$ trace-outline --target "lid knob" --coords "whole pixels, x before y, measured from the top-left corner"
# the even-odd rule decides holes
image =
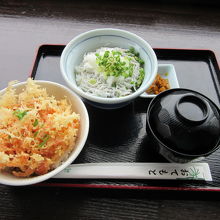
[[[193,124],[200,124],[206,120],[208,116],[209,112],[209,109],[205,101],[199,97],[194,95],[186,95],[184,96],[183,96],[177,101],[176,106],[176,112],[180,119],[181,119],[186,122]]]

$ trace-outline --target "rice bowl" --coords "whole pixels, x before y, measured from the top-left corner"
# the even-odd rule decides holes
[[[61,73],[64,79],[69,87],[86,101],[96,107],[106,109],[113,109],[122,107],[128,104],[147,90],[152,83],[156,76],[158,67],[157,58],[151,46],[144,40],[135,34],[128,31],[117,29],[107,28],[102,29],[97,29],[86,32],[79,35],[72,39],[66,46],[63,51],[61,55],[60,64]],[[114,97],[103,97],[89,93],[87,93],[80,88],[77,84],[75,71],[76,67],[80,66],[80,64],[83,60],[84,55],[90,52],[94,52],[98,49],[103,47],[112,48],[119,48],[127,50],[134,48],[135,52],[139,54],[140,58],[144,61],[143,67],[144,71],[144,75],[143,80],[141,84],[136,90],[129,94],[124,96]]]
[[[69,114],[69,116],[74,120],[79,118],[78,116],[80,115],[80,126],[78,130],[76,142],[74,136],[70,142],[70,146],[65,153],[61,154],[57,152],[59,155],[59,159],[53,161],[54,162],[46,172],[38,173],[24,177],[13,176],[10,172],[5,172],[7,169],[0,173],[0,183],[11,185],[27,185],[35,183],[40,182],[47,179],[56,174],[70,164],[78,155],[82,149],[88,136],[89,120],[87,111],[82,101],[78,97],[65,87],[56,83],[44,81],[36,81],[36,84],[41,86],[47,89],[49,96],[53,95],[57,100],[62,100],[65,96],[71,105],[75,113],[73,115]],[[50,135],[52,136],[45,136],[45,134],[38,132],[37,137],[39,134],[39,142],[36,142],[36,146],[32,141],[33,146],[39,152],[48,148],[49,148],[50,142],[56,139],[51,132]],[[19,112],[15,110],[13,116],[15,121],[20,124],[21,122],[23,123],[31,117],[32,113],[30,109],[25,115],[23,111]],[[13,86],[14,89],[16,89],[16,94],[21,94],[28,82],[23,83],[19,83]],[[38,122],[32,119],[32,129],[36,129],[36,127],[41,127],[41,121],[38,117]],[[35,160],[42,159],[38,154],[38,156],[31,154]],[[1,95],[6,94],[6,89],[0,92]],[[68,138],[64,130],[64,136],[62,137]],[[7,138],[13,139],[16,137],[11,137],[7,136]],[[52,153],[51,149],[46,153]],[[36,136],[32,131],[33,137]],[[14,171],[18,171],[17,167]],[[24,139],[28,139],[27,137]],[[54,148],[58,149],[57,147]],[[51,114],[50,117],[51,120]]]

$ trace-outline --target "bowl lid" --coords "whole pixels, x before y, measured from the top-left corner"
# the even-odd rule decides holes
[[[217,147],[220,141],[220,111],[216,105],[207,97],[195,91],[187,89],[170,89],[156,96],[149,105],[148,114],[149,125],[156,138],[167,147],[179,153],[190,155],[197,155],[199,156],[208,154]]]

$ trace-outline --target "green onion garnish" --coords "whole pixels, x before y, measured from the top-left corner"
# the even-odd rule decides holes
[[[135,52],[135,48],[131,48],[126,52],[127,56],[121,55],[123,54],[119,51],[111,50],[113,51],[105,51],[103,55],[96,53],[96,61],[100,69],[100,72],[103,72],[105,78],[107,79],[107,77],[112,76],[117,77],[122,76],[126,78],[128,77],[132,77],[134,70],[134,64],[132,63],[135,59],[139,63],[141,67],[143,66],[144,62],[139,56],[139,52]],[[95,84],[92,79],[88,82],[91,84]],[[141,71],[139,75],[142,75]],[[142,79],[142,77],[139,78]]]
[[[35,119],[34,123],[33,124],[33,125],[35,128],[38,124],[38,119]]]
[[[93,85],[96,84],[97,80],[96,82],[96,79],[91,79],[90,78],[89,83]]]
[[[47,133],[43,138],[42,142],[37,146],[42,147],[47,143],[47,142],[50,137]]]
[[[26,115],[28,111],[23,111],[17,110],[12,113],[20,120]]]
[[[34,132],[34,137],[36,137],[38,135],[39,131],[35,131],[37,132]]]

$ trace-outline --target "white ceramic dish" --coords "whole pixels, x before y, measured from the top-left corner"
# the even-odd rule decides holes
[[[157,73],[158,65],[157,58],[153,50],[149,44],[144,40],[135,34],[124,30],[107,28],[108,29],[97,29],[83,33],[71,40],[67,45],[63,51],[61,56],[60,63],[61,72],[64,79],[70,88],[88,102],[97,107],[101,108],[110,109],[122,107],[139,96],[151,85],[155,78]],[[93,52],[97,49],[103,47],[118,47],[126,49],[133,47],[135,51],[139,53],[141,58],[146,63],[144,64],[145,76],[142,85],[133,93],[129,95],[123,97],[115,98],[107,98],[99,97],[85,93],[76,85],[74,71],[76,66],[77,66],[82,62],[84,54],[89,52]]]
[[[159,73],[161,77],[165,79],[168,79],[169,84],[171,89],[174,88],[179,88],[179,85],[176,73],[175,68],[173,64],[159,64],[158,67],[158,75]],[[151,94],[147,94],[149,93],[145,92],[141,94],[140,97],[145,98],[152,98],[156,96],[157,95]]]
[[[73,162],[82,150],[87,139],[89,128],[89,119],[87,110],[84,104],[79,97],[66,87],[57,83],[53,82],[45,81],[34,81],[38,84],[47,89],[49,95],[53,95],[56,99],[60,99],[66,97],[72,105],[72,108],[75,112],[80,114],[80,127],[79,132],[76,143],[75,148],[69,156],[66,161],[65,161],[59,166],[55,169],[51,171],[46,174],[34,177],[20,178],[14,176],[6,173],[0,172],[0,184],[19,186],[24,185],[28,185],[38,183],[48,179],[55,175],[61,171]],[[26,82],[22,82],[13,86],[16,88],[16,93],[20,93],[26,84]],[[0,91],[0,95],[4,93],[6,89]]]

